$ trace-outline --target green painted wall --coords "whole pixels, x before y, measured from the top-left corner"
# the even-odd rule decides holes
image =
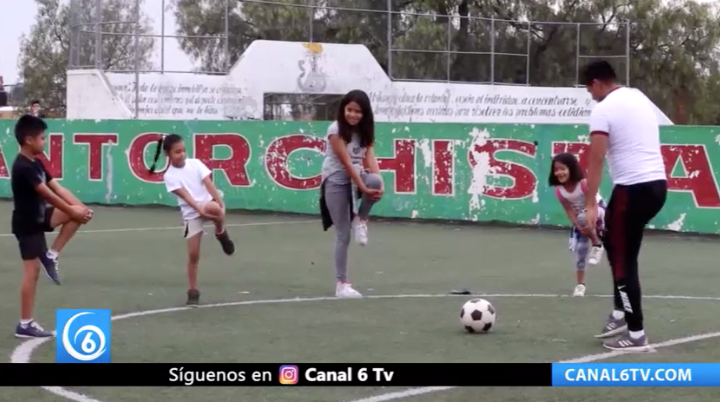
[[[46,162],[50,171],[85,202],[134,205],[151,204],[175,205],[175,197],[166,193],[160,176],[146,173],[159,133],[178,133],[186,138],[189,153],[205,161],[214,171],[215,184],[224,191],[228,207],[317,214],[324,133],[330,122],[224,122],[190,121],[83,121],[49,120]],[[577,153],[583,163],[587,144],[587,127],[582,125],[416,124],[379,123],[377,127],[376,155],[380,158],[387,195],[373,210],[374,214],[387,217],[489,221],[534,224],[567,225],[567,219],[547,183],[552,155],[566,150]],[[719,233],[720,201],[716,172],[720,165],[720,127],[671,126],[662,128],[663,154],[668,167],[670,192],[666,206],[652,224],[658,228],[692,232]],[[0,142],[3,157],[0,166],[0,197],[11,197],[9,173],[17,148],[13,133],[13,121],[0,121],[0,127],[5,133]],[[601,189],[602,195],[608,199],[611,187],[606,179]]]

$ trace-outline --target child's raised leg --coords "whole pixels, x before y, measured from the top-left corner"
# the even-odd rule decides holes
[[[363,194],[362,200],[358,209],[358,213],[353,223],[353,227],[356,241],[361,245],[366,245],[368,241],[368,233],[367,223],[370,211],[373,206],[377,201]],[[383,184],[381,176],[373,173],[364,173],[362,176],[362,180],[368,188],[378,190],[382,188]]]
[[[586,290],[585,279],[585,269],[591,241],[587,237],[581,236],[578,240],[575,250],[575,263],[577,284],[572,295],[575,297],[584,297]]]
[[[216,201],[210,201],[203,206],[203,213],[215,224],[215,234],[217,239],[220,243],[225,254],[231,255],[235,252],[235,247],[226,230],[225,225],[225,211]]]
[[[589,239],[593,245],[589,251],[589,256],[587,260],[589,264],[594,265],[599,264],[602,258],[604,251],[603,244],[598,232],[594,232],[589,235]],[[585,212],[581,212],[577,217],[578,224],[584,227],[587,223],[587,218]],[[599,207],[598,211],[599,221],[603,220],[605,216],[600,216],[602,211]]]
[[[49,254],[57,257],[69,241],[76,233],[81,225],[81,223],[73,220],[65,213],[57,209],[53,208],[49,223],[52,230],[60,226],[60,230],[52,245],[51,249],[49,250]]]
[[[198,266],[200,255],[200,248],[202,236],[202,232],[198,232],[187,239],[188,253],[188,262],[187,266],[188,276],[188,294],[187,305],[192,306],[198,306],[200,293],[197,287],[197,278]]]
[[[45,251],[39,258],[40,263],[41,263],[48,277],[57,285],[61,284],[58,261],[60,253],[71,239],[76,233],[81,225],[81,223],[73,220],[64,212],[55,208],[48,208],[45,213],[44,232],[53,232],[57,226],[61,228],[50,249]]]
[[[203,211],[206,216],[208,216],[215,226],[216,231],[214,232],[217,234],[224,232],[224,228],[225,212],[216,201],[210,201],[203,205]]]

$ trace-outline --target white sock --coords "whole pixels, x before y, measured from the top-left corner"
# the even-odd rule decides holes
[[[49,249],[48,252],[48,256],[52,257],[53,258],[59,256],[59,252],[53,249]]]
[[[630,337],[634,339],[638,339],[644,336],[645,335],[644,330],[639,330],[641,331],[629,331],[629,333]]]
[[[623,311],[618,310],[614,310],[612,314],[612,317],[617,320],[622,319],[625,317],[625,312]]]
[[[22,327],[26,327],[33,321],[32,317],[31,319],[22,319],[21,318],[20,323]]]

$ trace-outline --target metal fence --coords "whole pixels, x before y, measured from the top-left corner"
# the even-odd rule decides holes
[[[0,92],[4,92],[4,95],[0,95],[0,97],[4,97],[7,101],[7,105],[2,105],[0,101],[0,107],[5,106],[26,106],[26,102],[21,83],[14,85],[4,85],[0,88]]]
[[[631,23],[627,21],[599,22],[544,22],[481,17],[457,10],[448,10],[446,14],[427,11],[397,10],[398,0],[235,0],[198,2],[214,5],[222,17],[207,22],[213,24],[210,35],[170,35],[176,28],[166,26],[165,9],[176,5],[177,0],[151,0],[148,7],[161,7],[160,33],[143,30],[143,0],[122,0],[134,8],[125,20],[106,20],[104,3],[118,0],[70,0],[71,27],[69,69],[95,68],[107,71],[136,74],[135,86],[139,85],[139,74],[147,72],[225,74],[254,39],[339,43],[357,43],[366,45],[390,77],[395,80],[477,83],[499,85],[578,86],[581,66],[590,59],[606,59],[613,64],[626,85],[630,84],[630,45]],[[211,50],[210,54],[222,61],[198,60],[193,68],[179,69],[166,66],[166,44],[167,40],[190,41]],[[153,63],[145,59],[143,50],[147,45],[159,52],[159,60]],[[112,46],[126,50],[124,59],[110,62]],[[237,32],[250,26],[254,30],[241,38]]]
[[[174,0],[151,0],[151,6],[160,10],[160,33],[144,32],[143,27],[143,0],[125,0],[125,4],[132,7],[132,16],[123,20],[104,20],[105,7],[109,0],[69,0],[70,40],[69,69],[100,69],[120,73],[147,73],[151,72],[176,73],[214,74],[219,71],[204,71],[197,69],[184,69],[176,70],[166,68],[166,42],[171,39],[185,39],[219,41],[223,43],[223,57],[229,56],[229,18],[231,11],[230,5],[238,1],[226,0],[224,4],[224,25],[222,34],[214,35],[178,35],[164,33],[176,27],[167,27],[165,10],[174,5]],[[133,53],[132,63],[122,63],[120,68],[108,68],[107,62],[109,42],[116,38],[121,38],[123,45],[128,45]],[[143,41],[159,42],[159,63],[148,66],[141,53]],[[231,64],[226,63],[224,73],[230,69]]]

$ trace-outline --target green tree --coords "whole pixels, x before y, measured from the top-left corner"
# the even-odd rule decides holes
[[[242,53],[253,40],[261,38],[256,36],[251,25],[247,23],[240,12],[240,4],[234,1],[220,0],[174,0],[177,28],[179,35],[192,36],[213,36],[218,39],[200,38],[178,38],[180,47],[194,60],[200,64],[198,70],[209,72],[226,72],[239,58]],[[229,54],[225,52],[226,46],[224,36],[226,32],[226,25],[225,21],[226,7],[228,11],[228,40],[227,47]]]
[[[285,0],[276,1],[287,5],[271,5],[249,1],[225,0],[174,0],[178,34],[189,36],[214,36],[219,39],[195,38],[180,38],[181,48],[197,62],[203,71],[224,72],[236,62],[253,40],[273,40],[310,41],[330,43],[363,43],[373,52],[382,64],[386,63],[388,17],[385,12],[387,2],[375,0]],[[226,59],[224,38],[226,4],[229,4],[228,30],[229,34],[228,54]],[[333,9],[333,7],[350,7],[357,9],[377,10],[377,12],[363,12]],[[392,0],[394,4],[403,7],[412,0]]]
[[[56,0],[36,0],[38,9],[36,20],[28,35],[21,38],[21,52],[18,63],[23,83],[23,88],[27,98],[41,100],[44,107],[49,108],[54,116],[63,116],[65,112],[66,86],[66,73],[73,48],[73,64],[85,67],[96,67],[106,70],[135,70],[135,38],[131,35],[135,29],[135,24],[103,24],[101,29],[103,33],[101,41],[101,57],[96,61],[96,36],[93,24],[97,19],[97,0],[72,0],[69,4]],[[127,22],[136,20],[135,0],[103,0],[101,10],[102,21],[123,21]],[[153,49],[154,39],[147,37],[139,37],[140,68],[149,67],[149,59]],[[147,34],[152,32],[150,20],[142,14],[137,33]]]
[[[528,84],[536,86],[576,86],[578,72],[589,59],[607,57],[615,65],[622,81],[626,81],[625,70],[629,68],[629,84],[642,90],[677,124],[717,124],[720,120],[720,16],[716,6],[689,0],[595,0],[391,0],[391,8],[396,14],[388,19],[386,1],[370,0],[274,0],[284,5],[229,0],[230,10],[229,26],[230,36],[229,53],[226,60],[222,41],[187,39],[181,41],[183,49],[206,69],[220,72],[236,61],[251,42],[256,39],[350,43],[364,44],[395,79]],[[188,35],[223,35],[225,0],[175,0],[179,34]],[[391,30],[392,61],[388,60],[388,24]],[[369,11],[337,10],[344,7],[361,8]]]

